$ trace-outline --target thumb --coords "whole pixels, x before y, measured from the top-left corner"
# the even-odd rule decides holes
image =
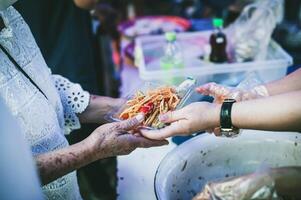
[[[119,123],[118,125],[119,129],[127,131],[131,130],[135,128],[143,122],[145,116],[142,114],[138,114],[138,115],[130,119],[125,120],[120,122]]]
[[[159,115],[159,120],[164,123],[171,123],[177,121],[181,119],[183,119],[183,117],[181,113],[181,110],[177,110],[175,111],[170,111],[164,114]]]

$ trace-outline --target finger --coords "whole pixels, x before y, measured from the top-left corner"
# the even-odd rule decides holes
[[[132,145],[136,148],[146,148],[158,146],[168,145],[170,143],[166,140],[152,140],[141,136],[137,136],[129,134],[128,135],[124,135],[123,137],[127,137],[127,141],[129,141],[130,145]]]
[[[184,119],[184,118],[183,114],[184,115],[182,111],[182,109],[174,111],[170,111],[164,114],[159,115],[159,120],[164,123],[171,123],[179,120]]]
[[[139,136],[141,137],[136,137],[136,141],[137,147],[142,148],[146,148],[160,146],[167,145],[170,143],[166,140],[151,140],[144,137]]]
[[[144,115],[143,114],[139,114],[133,118],[119,122],[117,123],[117,127],[119,130],[123,130],[128,131],[134,129],[142,123],[144,119]]]
[[[171,125],[161,129],[157,130],[141,130],[141,134],[145,137],[151,139],[157,140],[161,140],[167,138],[171,136],[180,135],[184,133],[185,133],[185,131],[179,124],[179,122],[175,122],[171,124]]]
[[[221,136],[221,134],[222,136],[221,131],[219,127],[215,128],[213,132],[214,132],[215,136]]]

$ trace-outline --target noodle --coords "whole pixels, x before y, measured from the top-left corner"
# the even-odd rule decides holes
[[[160,127],[161,123],[158,118],[159,115],[174,110],[179,103],[180,99],[176,92],[174,88],[170,87],[160,87],[158,88],[149,90],[144,93],[140,91],[135,94],[133,98],[126,103],[127,107],[119,116],[119,118],[125,120],[134,117],[140,113],[144,113],[145,117],[143,125],[153,127]]]

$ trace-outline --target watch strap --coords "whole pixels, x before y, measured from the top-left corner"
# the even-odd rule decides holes
[[[231,119],[231,115],[233,103],[237,102],[233,99],[225,99],[222,105],[220,115],[220,123],[221,129],[233,129],[232,121]]]

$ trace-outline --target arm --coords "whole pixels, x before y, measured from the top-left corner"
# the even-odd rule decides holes
[[[103,97],[95,95],[91,95],[86,91],[83,90],[79,84],[72,83],[67,79],[59,75],[53,75],[53,80],[56,88],[60,96],[64,111],[65,127],[65,132],[69,133],[73,130],[80,128],[80,123],[104,123],[105,121],[104,119],[105,115],[116,109],[125,102],[121,99],[116,99],[108,97]]]
[[[301,131],[301,91],[296,91],[298,92],[293,92],[274,96],[262,99],[259,99],[251,101],[239,102],[234,104],[232,110],[232,122],[234,126],[238,128],[249,129],[265,130],[276,131]]]
[[[242,101],[261,98],[289,92],[301,90],[301,67],[300,69],[281,79],[273,82],[268,83],[264,85],[258,85],[254,87],[249,89],[233,88],[228,87],[214,83],[208,83],[196,88],[196,91],[204,95],[209,95],[215,98],[215,102],[220,103],[226,98],[232,98],[237,100],[235,101]],[[243,82],[247,80],[241,81]]]
[[[118,109],[118,107],[124,103],[125,103],[125,100],[121,99],[117,99],[113,98],[100,96],[94,95],[90,95],[90,101],[88,106],[83,113],[79,114],[79,119],[81,123],[104,123],[105,121],[104,117],[109,113],[117,109]]]
[[[265,85],[267,89],[270,96],[293,91],[301,90],[301,68],[299,69],[285,77],[279,80],[269,83],[268,83]]]
[[[96,160],[119,155],[124,155],[128,154],[139,147],[147,148],[153,146],[160,146],[168,143],[165,141],[155,141],[147,139],[143,137],[134,135],[127,132],[137,127],[143,120],[143,116],[136,116],[138,117],[116,123],[106,124],[98,128],[87,138],[81,142],[62,149],[36,156],[36,161],[39,173],[43,184],[46,184],[56,179]]]
[[[301,91],[296,92],[293,92],[260,99],[234,103],[232,110],[232,122],[234,126],[238,128],[277,131],[301,131],[301,108],[300,104],[301,100]],[[141,131],[144,136],[153,139],[160,139],[176,135],[188,135],[200,131],[213,129],[220,126],[220,119],[219,121],[221,105],[204,102],[197,102],[189,105],[179,110],[173,112],[169,112],[159,117],[160,121],[164,123],[171,123],[170,126],[159,130],[149,131],[143,130]]]
[[[73,171],[94,161],[96,157],[92,155],[92,150],[85,140],[83,141],[68,147],[62,149],[47,153],[36,156],[35,158],[37,166],[40,176],[42,184],[44,185],[53,181],[60,177]],[[107,155],[102,155],[103,159]]]

